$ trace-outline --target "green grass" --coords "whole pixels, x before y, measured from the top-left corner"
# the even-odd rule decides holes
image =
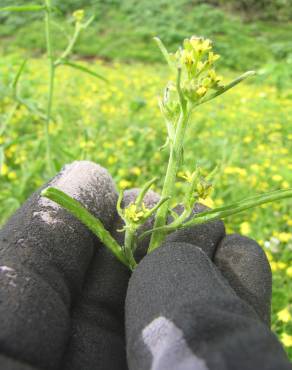
[[[115,62],[111,64],[97,60],[89,64],[91,68],[103,73],[110,81],[110,85],[76,71],[65,68],[58,70],[53,123],[50,128],[54,162],[58,171],[64,164],[74,160],[87,159],[97,162],[109,169],[119,188],[141,186],[155,174],[161,179],[165,172],[167,152],[157,150],[164,143],[165,129],[157,104],[157,97],[168,79],[168,71],[160,64],[145,65],[141,63],[129,64]],[[272,80],[263,81],[262,74],[210,104],[201,107],[193,116],[193,123],[187,135],[184,169],[193,169],[197,162],[209,170],[219,163],[221,170],[214,193],[207,203],[211,206],[233,201],[255,193],[292,186],[292,163],[291,159],[292,145],[292,120],[291,91],[286,85],[279,90]],[[20,106],[0,140],[5,156],[1,179],[0,203],[2,223],[20,206],[31,193],[47,180],[45,165],[45,154],[42,119]],[[288,269],[292,260],[292,205],[291,200],[271,205],[228,219],[226,223],[228,232],[242,232],[259,241],[262,246],[272,239],[272,248],[268,253],[274,273],[273,310],[273,330],[281,337],[284,332],[292,336],[292,322],[284,323],[277,319],[277,312],[292,305],[292,282]],[[45,106],[47,83],[46,77],[47,71],[45,59],[40,58],[30,60],[22,76],[21,95],[30,101],[37,101],[40,106]],[[3,88],[13,77],[22,58],[19,52],[8,55],[2,55],[0,65],[1,87],[0,114],[3,119],[11,109],[13,104]],[[184,183],[177,180],[177,194],[180,198],[184,191]],[[233,72],[225,71],[226,79],[233,78]],[[292,349],[287,347],[287,351],[292,359]]]
[[[253,69],[275,60],[286,61],[292,54],[292,44],[291,39],[292,23],[268,23],[259,21],[245,22],[238,16],[226,13],[219,8],[204,4],[194,6],[191,1],[184,0],[172,2],[160,1],[153,3],[151,8],[146,4],[129,0],[120,4],[106,4],[87,9],[88,16],[95,14],[95,22],[81,37],[75,49],[76,53],[87,59],[97,56],[109,60],[156,62],[161,62],[162,58],[158,50],[153,49],[152,38],[157,35],[168,45],[170,50],[176,50],[183,39],[193,34],[200,35],[216,40],[216,50],[223,56],[221,64],[231,69],[242,70],[248,67]],[[29,55],[37,56],[44,51],[45,45],[44,34],[39,30],[43,28],[42,13],[21,15],[4,13],[2,24],[0,21],[0,35],[2,47],[7,54],[17,48],[26,49]],[[65,17],[57,14],[57,24],[55,30],[55,49],[60,50],[66,45],[68,36],[73,29],[72,18],[69,13]],[[134,2],[135,6],[130,5]]]

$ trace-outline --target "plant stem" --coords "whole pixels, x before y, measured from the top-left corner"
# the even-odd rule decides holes
[[[46,146],[46,153],[49,175],[53,175],[54,171],[51,155],[51,146],[49,133],[49,129],[51,118],[52,107],[53,103],[54,87],[55,73],[55,69],[53,51],[51,36],[51,0],[45,0],[46,7],[45,22],[46,42],[47,48],[47,52],[49,67],[49,86],[47,108],[47,114],[44,126],[44,130]]]
[[[177,173],[181,162],[182,153],[184,138],[188,120],[189,120],[189,112],[182,108],[180,115],[177,126],[173,143],[170,141],[170,153],[168,165],[163,187],[161,198],[170,198],[173,194],[176,178]],[[167,217],[168,216],[169,200],[168,200],[158,209],[154,225],[154,228],[162,227],[166,225]],[[159,230],[160,231],[154,231],[151,237],[150,245],[148,251],[151,252],[157,248],[163,241],[166,235],[163,231]]]
[[[125,232],[124,249],[125,255],[128,261],[129,266],[131,270],[135,270],[134,269],[136,266],[137,265],[133,255],[133,251],[135,250],[136,244],[136,230],[128,227]]]
[[[63,62],[61,61],[65,59],[70,55],[70,54],[72,51],[75,44],[77,40],[81,30],[80,25],[77,24],[75,27],[74,33],[67,47],[58,60],[56,60],[54,64],[56,67]]]

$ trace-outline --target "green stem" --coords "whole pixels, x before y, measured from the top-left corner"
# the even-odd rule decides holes
[[[46,153],[48,169],[50,175],[53,175],[54,171],[51,155],[51,146],[49,132],[49,128],[51,120],[51,115],[53,103],[54,87],[55,73],[55,69],[53,51],[51,36],[51,0],[45,0],[46,7],[45,22],[46,42],[47,48],[47,52],[49,67],[49,86],[47,108],[47,116],[45,121],[44,128],[46,147]]]
[[[137,264],[134,258],[133,253],[133,252],[136,248],[136,230],[129,227],[127,227],[125,231],[125,236],[124,247],[125,255],[128,261],[128,264],[131,270],[134,270]]]
[[[170,198],[173,194],[176,178],[177,173],[181,162],[182,153],[184,138],[188,120],[189,120],[189,113],[182,109],[178,122],[173,143],[170,143],[170,153],[168,165],[164,183],[162,193],[162,198]],[[154,225],[154,228],[159,228],[165,226],[167,221],[168,212],[169,204],[169,199],[158,209]],[[163,241],[166,235],[163,231],[159,230],[160,231],[154,231],[152,235],[148,252],[155,250]]]
[[[76,43],[80,33],[81,29],[79,24],[77,23],[75,27],[74,33],[67,47],[60,57],[54,63],[55,68],[61,64],[62,64],[62,60],[65,60],[71,53],[75,44]]]

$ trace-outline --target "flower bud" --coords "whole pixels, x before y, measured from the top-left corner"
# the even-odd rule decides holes
[[[82,9],[80,9],[73,12],[73,17],[76,22],[77,23],[81,23],[84,18],[85,14],[84,10]]]

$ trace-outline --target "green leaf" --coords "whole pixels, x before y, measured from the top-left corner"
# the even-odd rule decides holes
[[[15,95],[16,95],[16,91],[18,83],[25,66],[27,62],[26,58],[21,64],[15,76],[11,86],[13,90]]]
[[[257,73],[254,71],[248,71],[231,82],[219,90],[203,99],[202,99],[198,105],[204,104],[205,103],[209,101],[214,99],[219,96],[231,89],[243,81],[250,77],[255,75]]]
[[[144,239],[147,235],[151,234],[155,231],[161,231],[167,233],[186,228],[220,219],[223,219],[232,215],[240,213],[246,210],[272,202],[283,199],[292,198],[292,189],[287,189],[283,190],[280,190],[269,192],[248,198],[238,202],[229,205],[204,212],[198,214],[190,220],[180,225],[174,222],[172,224],[152,229],[145,232],[139,237],[139,241],[140,240]]]
[[[87,68],[82,65],[65,60],[61,60],[60,63],[61,65],[65,65],[75,69],[79,70],[95,77],[99,79],[103,80],[103,81],[108,83],[108,80],[100,74]]]
[[[139,209],[140,206],[141,207],[143,201],[146,194],[154,183],[157,181],[157,176],[146,183],[140,191],[137,197],[135,202]]]
[[[111,235],[104,227],[101,221],[95,217],[85,208],[77,201],[66,194],[60,190],[52,187],[48,187],[42,191],[41,195],[55,202],[68,211],[89,228],[101,241],[124,265],[128,266],[128,262],[121,247]]]
[[[32,4],[31,5],[17,6],[9,6],[0,8],[0,12],[25,12],[36,11],[40,11],[46,9],[46,7],[42,5]]]
[[[259,195],[249,198],[243,200],[224,207],[216,208],[212,210],[200,213],[194,217],[194,218],[180,226],[179,228],[185,228],[219,219],[223,219],[230,216],[258,206],[283,199],[292,198],[292,189],[287,189],[281,190],[274,191]]]
[[[159,48],[167,63],[171,69],[175,69],[175,68],[171,60],[168,52],[165,46],[161,40],[160,41],[159,37],[154,37],[153,39],[157,44]]]

